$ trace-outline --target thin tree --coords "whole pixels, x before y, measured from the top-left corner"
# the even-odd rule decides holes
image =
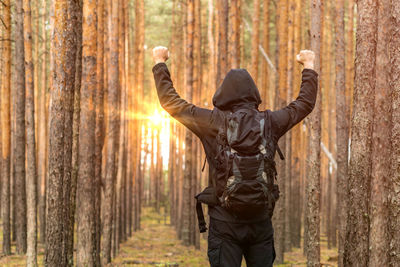
[[[190,235],[190,227],[191,229],[190,220],[190,203],[191,199],[190,192],[190,188],[192,175],[193,161],[192,156],[193,158],[192,148],[193,150],[192,138],[192,134],[189,130],[185,130],[185,167],[183,181],[183,189],[184,193],[183,206],[183,214],[182,237],[183,243],[187,246],[191,244]],[[192,102],[193,92],[193,62],[194,58],[193,56],[194,34],[194,0],[187,0],[187,28],[185,53],[185,63],[186,61],[185,75],[186,99],[188,102]]]
[[[135,3],[135,66],[134,76],[135,74],[134,86],[137,90],[138,94],[136,105],[136,114],[140,114],[144,109],[140,99],[143,99],[144,93],[144,40],[145,36],[144,21],[144,15],[145,11],[144,6],[144,0],[136,0]],[[141,188],[143,184],[142,175],[144,171],[140,163],[141,161],[142,152],[141,149],[137,149],[137,155],[138,163],[135,172],[135,230],[139,230],[140,228],[141,201],[143,192]],[[138,132],[137,145],[138,148],[141,148],[142,140],[142,121],[139,116],[136,120],[136,128]]]
[[[15,140],[14,161],[14,177],[15,185],[14,198],[18,197],[18,201],[15,201],[15,220],[16,246],[18,254],[26,254],[27,239],[26,198],[25,169],[25,145],[26,141],[25,136],[25,67],[24,44],[24,35],[23,0],[16,0],[15,3],[16,12],[15,23],[15,77],[17,78],[15,82],[15,127],[14,136]]]
[[[391,69],[390,82],[390,87],[392,92],[391,96],[392,100],[392,129],[391,134],[392,146],[391,177],[389,187],[389,211],[390,217],[389,230],[390,244],[389,249],[390,259],[389,266],[396,266],[400,261],[400,238],[399,234],[400,228],[400,204],[398,192],[400,192],[400,161],[398,160],[400,157],[400,48],[400,2],[395,0],[391,0],[390,5],[392,30],[389,48],[390,54]]]
[[[344,0],[338,0],[335,5],[336,9],[335,18],[335,42],[336,58],[335,56],[336,76],[335,84],[336,92],[336,132],[337,138],[336,142],[337,146],[337,163],[338,167],[336,175],[337,175],[337,193],[338,231],[339,242],[338,253],[338,266],[343,267],[343,256],[346,226],[347,188],[348,166],[348,150],[349,128],[349,109],[347,104],[346,95],[345,77],[346,72],[345,65],[345,52],[346,54],[344,36]]]
[[[259,48],[260,38],[259,34],[260,28],[260,0],[254,0],[253,5],[252,35],[251,48],[251,73],[252,77],[257,84],[258,78],[258,68]]]
[[[262,74],[261,77],[261,94],[263,102],[262,104],[264,109],[271,108],[272,108],[270,105],[268,108],[268,104],[270,104],[270,100],[268,96],[269,74],[269,68],[268,64],[266,60],[262,60],[261,69]],[[263,29],[262,46],[266,54],[269,54],[269,47],[270,35],[269,30],[270,16],[269,7],[270,1],[268,0],[264,0],[263,7]]]
[[[399,234],[400,222],[400,203],[398,191],[400,193],[400,163],[398,159],[400,158],[400,48],[400,1],[391,0],[390,5],[392,30],[389,48],[390,54],[390,67],[391,65],[390,85],[392,92],[391,98],[392,98],[392,147],[391,176],[389,187],[390,190],[389,195],[389,208],[390,219],[389,228],[390,244],[389,249],[390,259],[389,266],[396,266],[400,261],[400,238]]]
[[[97,9],[97,1],[93,0],[85,0],[83,4],[82,45],[82,74],[81,95],[80,102],[81,106],[80,113],[79,155],[79,174],[77,184],[77,202],[79,203],[77,211],[77,232],[78,236],[77,245],[77,266],[95,266],[96,264],[95,219],[95,189],[95,156],[95,129],[96,117],[95,96],[97,83],[97,79],[96,71],[97,67],[96,63],[97,47]]]
[[[108,0],[107,3],[108,13],[109,11],[108,20],[109,51],[108,78],[108,122],[107,145],[107,150],[106,169],[104,187],[104,197],[103,206],[108,208],[102,209],[103,212],[102,246],[102,263],[107,264],[111,262],[111,249],[112,233],[113,213],[111,207],[113,207],[115,190],[115,176],[117,167],[115,157],[117,149],[117,143],[118,134],[117,127],[119,126],[118,111],[117,109],[118,105],[119,68],[118,61],[118,39],[119,35],[118,24],[118,5],[119,5],[118,1],[114,1]]]
[[[387,160],[391,158],[391,115],[391,111],[392,107],[391,103],[390,80],[390,68],[386,67],[390,65],[389,51],[388,49],[391,36],[392,25],[390,20],[390,0],[382,0],[378,7],[377,32],[376,57],[374,109],[373,114],[374,114],[372,134],[372,151],[371,161],[372,165],[371,174],[371,188],[369,209],[370,217],[369,245],[370,249],[369,254],[369,266],[389,266],[389,245],[388,234],[389,212],[387,204],[388,188],[388,182],[391,176],[391,160]]]
[[[218,14],[217,16],[218,20],[218,36],[217,55],[216,53],[217,60],[216,81],[216,88],[220,85],[228,70],[228,41],[227,43],[228,24],[229,0],[218,0],[216,5]]]
[[[283,107],[286,103],[287,97],[287,63],[288,46],[287,48],[288,40],[288,0],[278,2],[281,4],[277,7],[277,14],[276,18],[278,27],[279,27],[277,36],[278,40],[277,48],[279,51],[277,58],[278,62],[278,72],[277,97],[275,106]],[[278,264],[284,262],[284,253],[285,211],[285,204],[286,192],[280,196],[280,198],[276,205],[276,210],[274,213],[274,226],[277,236],[275,245],[276,253],[276,261]],[[279,176],[278,181],[280,189],[284,192],[286,179],[285,176],[285,162],[281,161],[278,161],[278,168]],[[282,150],[286,151],[286,145],[285,138],[282,138],[279,145]]]
[[[48,141],[48,113],[47,100],[48,96],[47,89],[47,84],[48,76],[47,69],[48,53],[45,53],[48,41],[46,27],[47,12],[46,9],[46,0],[42,0],[41,3],[41,37],[42,41],[40,45],[40,49],[42,53],[40,71],[40,99],[38,107],[39,112],[38,117],[38,137],[37,141],[38,147],[38,153],[37,160],[38,158],[39,194],[39,233],[40,242],[45,243],[45,229],[46,191],[47,163]]]
[[[75,31],[77,51],[76,53],[75,72],[74,97],[73,102],[72,144],[72,156],[71,185],[69,205],[70,205],[69,216],[69,226],[69,233],[74,233],[76,204],[77,183],[79,167],[79,145],[80,111],[80,94],[82,70],[82,0],[78,0],[79,4],[76,8],[77,20],[77,25]],[[73,265],[74,245],[74,234],[66,235],[66,253],[67,263],[71,266]]]
[[[320,177],[321,167],[320,154],[321,148],[320,144],[321,140],[321,115],[322,111],[321,102],[321,94],[318,94],[314,110],[310,116],[310,141],[309,145],[310,153],[308,157],[309,163],[309,173],[307,179],[306,191],[307,197],[307,207],[308,211],[307,222],[308,245],[306,250],[307,254],[307,266],[320,266],[320,196],[321,192]],[[321,39],[322,1],[320,0],[311,0],[311,25],[311,50],[315,52],[316,57],[315,68],[316,73],[320,73],[320,61]],[[318,89],[320,88],[320,83]]]
[[[4,34],[2,57],[4,61],[4,65],[2,65],[1,94],[1,138],[2,147],[1,164],[1,177],[2,181],[1,204],[1,213],[3,237],[2,240],[2,251],[4,255],[9,255],[11,252],[11,240],[10,217],[10,174],[11,130],[11,122],[10,105],[11,97],[10,93],[11,89],[11,11],[10,0],[5,0],[3,8],[3,21],[5,29]]]
[[[344,260],[344,266],[368,266],[369,253],[370,252],[368,239],[369,231],[369,211],[370,192],[369,191],[371,178],[371,142],[373,118],[374,94],[375,77],[376,46],[378,5],[376,1],[360,0],[357,5],[357,11],[358,20],[356,48],[355,77],[353,112],[351,131],[352,135],[351,140],[351,152],[349,166],[349,195],[346,239],[345,243]]]
[[[100,217],[101,207],[101,192],[102,170],[102,151],[104,143],[104,46],[105,38],[104,29],[105,23],[104,0],[99,0],[97,7],[97,52],[96,59],[97,67],[96,71],[97,75],[97,88],[95,98],[96,115],[95,144],[95,200],[95,224],[96,246],[96,265],[100,267],[100,251],[101,229],[101,221]]]
[[[24,18],[24,26],[25,30],[24,35],[25,61],[25,68],[26,110],[26,147],[27,151],[26,156],[26,165],[27,169],[26,172],[27,216],[27,266],[37,266],[37,180],[36,157],[35,128],[35,119],[34,115],[35,111],[34,100],[34,85],[33,81],[34,71],[34,67],[32,57],[32,36],[31,13],[31,0],[23,0]]]
[[[240,27],[241,23],[240,8],[240,4],[241,0],[231,0],[229,7],[229,21],[231,22],[231,26],[229,27],[228,36],[228,51],[229,57],[228,59],[230,68],[239,68],[240,62]],[[212,28],[212,23],[208,26]],[[209,15],[212,16],[212,14]]]

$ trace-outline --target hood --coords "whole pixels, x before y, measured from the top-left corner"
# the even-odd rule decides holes
[[[213,97],[213,105],[221,110],[231,110],[233,111],[242,108],[258,108],[259,104],[261,103],[261,99],[259,91],[254,81],[249,73],[246,69],[231,69],[228,73],[224,79],[221,86],[218,88]]]

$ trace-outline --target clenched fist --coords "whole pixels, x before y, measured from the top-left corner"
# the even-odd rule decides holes
[[[167,60],[169,57],[169,53],[168,48],[162,46],[158,46],[154,48],[153,49],[153,59],[156,65],[158,63],[167,61]]]
[[[314,66],[315,54],[313,51],[309,50],[301,50],[299,54],[296,57],[297,62],[298,62],[304,66],[304,68],[313,69],[314,69]]]

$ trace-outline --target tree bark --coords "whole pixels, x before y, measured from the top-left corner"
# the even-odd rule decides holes
[[[310,153],[308,157],[309,163],[309,173],[306,186],[307,202],[307,222],[308,246],[306,251],[307,253],[307,266],[320,266],[320,196],[321,192],[320,177],[320,158],[321,160],[320,153],[321,149],[320,145],[321,139],[321,115],[322,111],[321,102],[321,94],[318,94],[316,103],[314,109],[310,116],[310,144],[309,142]],[[321,40],[321,33],[322,7],[321,0],[312,0],[311,3],[311,50],[315,52],[316,58],[315,67],[315,71],[320,74],[320,62]],[[318,91],[320,91],[320,82],[318,86]]]
[[[349,195],[346,239],[344,255],[344,266],[368,266],[369,253],[369,212],[371,172],[371,142],[373,118],[373,109],[370,108],[374,105],[375,72],[377,25],[377,19],[378,9],[376,1],[368,0],[360,0],[357,5],[358,9],[358,19],[356,50],[355,75],[355,80],[353,112],[351,131],[351,150],[349,166]]]
[[[372,154],[371,159],[372,163],[371,176],[371,199],[369,205],[370,220],[369,245],[370,251],[369,266],[389,266],[389,252],[388,226],[389,220],[388,201],[388,182],[391,176],[390,170],[391,164],[390,160],[391,156],[391,113],[390,70],[387,66],[390,66],[389,51],[389,42],[391,37],[390,4],[390,0],[382,0],[378,6],[377,35],[376,57],[374,110],[373,111],[374,117],[372,129]]]
[[[95,97],[97,81],[96,69],[97,41],[97,1],[93,0],[85,0],[83,4],[82,45],[82,77],[80,105],[80,123],[79,146],[79,173],[77,183],[77,202],[79,203],[77,211],[77,266],[96,266],[96,255],[95,210],[95,183],[95,132],[96,114]]]
[[[109,47],[108,80],[108,122],[109,124],[107,138],[107,157],[104,192],[104,207],[108,207],[103,209],[104,213],[103,215],[102,246],[102,260],[103,264],[107,264],[111,262],[111,250],[112,224],[114,220],[112,211],[109,207],[113,207],[115,187],[116,162],[115,156],[118,149],[116,145],[118,136],[117,133],[117,127],[119,126],[118,109],[117,111],[118,103],[119,72],[118,57],[118,39],[119,35],[118,24],[118,1],[114,1],[108,0],[108,8],[109,12],[108,21]]]
[[[40,91],[40,97],[38,122],[39,126],[38,133],[38,171],[40,192],[39,197],[39,234],[40,242],[45,243],[45,239],[46,232],[45,228],[46,222],[45,218],[46,208],[46,193],[47,163],[48,141],[48,113],[47,100],[48,96],[47,89],[47,83],[48,77],[46,69],[48,56],[46,52],[47,43],[48,41],[46,29],[46,21],[48,13],[46,9],[46,0],[41,0],[42,18],[42,26],[41,24],[42,32],[42,40],[41,47],[42,57],[40,78],[41,82]]]
[[[278,62],[278,77],[277,92],[275,102],[276,102],[275,106],[281,107],[286,105],[287,95],[287,80],[288,46],[287,48],[288,40],[288,0],[279,1],[280,4],[277,8],[277,14],[276,18],[278,27],[278,32],[277,36],[278,40],[277,47],[279,51],[277,58]],[[276,263],[280,264],[284,262],[284,253],[285,223],[285,200],[286,196],[285,187],[286,179],[285,164],[290,164],[283,161],[278,161],[278,166],[277,164],[279,175],[278,184],[282,193],[276,205],[276,209],[274,219],[274,226],[276,234],[276,240],[275,244],[276,254]],[[280,148],[284,151],[286,151],[286,141],[283,137],[279,143]]]
[[[26,203],[25,165],[25,145],[26,141],[25,136],[25,67],[24,38],[23,7],[23,0],[16,0],[15,3],[16,10],[15,21],[15,75],[16,79],[15,84],[15,130],[14,134],[15,138],[14,163],[15,169],[15,178],[14,176],[15,186],[14,197],[18,197],[18,201],[15,201],[15,206],[16,240],[16,249],[18,254],[25,254],[27,247],[27,236]]]
[[[218,19],[218,34],[217,59],[216,82],[216,89],[221,84],[228,70],[228,44],[227,40],[228,24],[228,19],[229,5],[228,0],[218,0],[216,5],[218,14],[217,13]]]
[[[11,9],[10,0],[5,0],[3,10],[3,21],[5,25],[4,38],[2,56],[4,63],[3,68],[1,73],[2,77],[1,82],[1,128],[2,146],[1,169],[2,188],[1,197],[1,213],[3,237],[2,240],[2,251],[4,255],[9,255],[11,251],[10,202],[10,188],[11,174],[10,170],[11,134],[11,114],[10,112],[11,108],[10,104],[11,98]]]
[[[344,23],[344,0],[338,0],[336,4],[335,23],[335,45],[336,55],[335,59],[336,73],[335,87],[336,91],[336,124],[337,164],[337,188],[336,195],[337,193],[338,235],[339,239],[338,256],[338,266],[343,267],[343,257],[347,216],[347,198],[348,161],[348,151],[349,129],[349,109],[347,104],[345,83],[346,79],[345,56]]]
[[[251,75],[254,81],[257,83],[258,79],[258,68],[259,48],[260,38],[259,34],[260,22],[260,0],[254,0],[253,4],[252,25],[252,32],[251,53]]]
[[[36,157],[35,128],[35,124],[34,85],[33,81],[34,72],[34,68],[32,56],[32,36],[31,13],[31,9],[30,0],[23,0],[24,18],[24,25],[25,31],[24,38],[25,60],[25,79],[26,115],[26,147],[27,151],[26,156],[26,172],[27,216],[27,266],[37,266],[37,180]]]
[[[101,208],[101,195],[102,173],[102,151],[104,143],[104,91],[104,44],[105,40],[104,29],[105,23],[104,0],[99,0],[97,7],[97,50],[96,61],[97,67],[96,71],[97,75],[97,86],[94,103],[96,112],[95,139],[95,175],[94,173],[95,181],[95,217],[95,224],[96,246],[96,266],[100,266],[100,251],[101,229],[101,220],[100,216]]]
[[[391,68],[390,83],[392,103],[392,129],[391,134],[392,146],[391,177],[389,181],[389,215],[390,213],[389,232],[390,244],[389,249],[390,257],[389,266],[394,267],[400,262],[400,238],[399,234],[400,228],[400,1],[391,0],[391,22],[392,30],[389,49],[390,53],[390,64]]]
[[[47,194],[46,235],[46,246],[45,265],[50,266],[61,265],[66,266],[68,263],[68,253],[67,255],[68,237],[74,233],[70,233],[70,211],[72,148],[72,126],[76,63],[76,36],[74,31],[77,27],[77,2],[73,0],[60,0],[55,2],[54,7],[54,17],[51,50],[51,68],[52,72],[51,91],[51,96],[49,142],[49,172]]]
[[[240,45],[240,32],[241,16],[239,12],[240,2],[242,0],[231,0],[229,7],[229,21],[231,22],[231,26],[229,27],[228,36],[228,53],[229,57],[228,59],[229,63],[229,67],[233,69],[235,68],[239,68],[240,64],[240,53],[239,49]],[[212,28],[212,23],[208,26]],[[211,39],[210,40],[211,43]]]
[[[75,31],[77,52],[76,52],[74,92],[73,108],[72,137],[72,149],[71,168],[72,166],[71,175],[71,188],[69,204],[70,205],[69,216],[69,224],[68,233],[74,233],[76,204],[76,200],[77,184],[79,168],[79,145],[80,111],[80,94],[82,71],[82,8],[83,4],[82,0],[78,0],[79,6],[75,6],[77,14],[77,23]],[[74,234],[66,234],[66,251],[67,263],[70,267],[73,265],[74,243]]]

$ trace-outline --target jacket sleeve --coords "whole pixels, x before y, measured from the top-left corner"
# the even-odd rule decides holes
[[[310,69],[304,69],[302,73],[302,81],[300,91],[298,96],[295,101],[292,102],[287,106],[279,110],[272,112],[271,116],[273,132],[276,138],[278,139],[282,136],[294,126],[301,121],[308,115],[311,113],[315,105],[318,89],[318,74],[314,70]]]
[[[169,114],[188,128],[199,137],[202,138],[208,127],[211,116],[211,110],[200,108],[192,104],[181,98],[174,88],[167,65],[164,63],[158,63],[152,69],[157,90],[158,97],[161,105]]]

